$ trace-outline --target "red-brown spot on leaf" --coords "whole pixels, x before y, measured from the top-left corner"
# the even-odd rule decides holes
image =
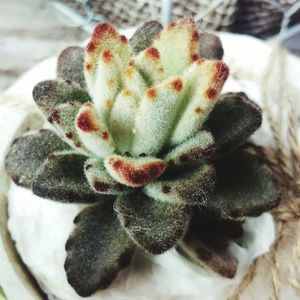
[[[175,28],[177,24],[175,23],[177,22],[171,22],[168,27],[168,29],[170,29]]]
[[[153,48],[155,47],[151,47],[147,49],[146,52],[146,56],[149,56],[155,59],[159,59],[160,58],[160,54],[158,50],[159,49]]]
[[[218,62],[216,65],[216,69],[217,71],[215,76],[215,80],[219,83],[222,83],[226,81],[228,77],[229,73],[229,69],[226,64],[225,64],[222,62]]]
[[[127,43],[127,39],[126,36],[122,35],[120,37],[120,41],[123,43]]]
[[[199,58],[198,54],[194,53],[196,54],[192,54],[191,57],[191,59],[193,62],[198,60]]]
[[[192,35],[192,41],[194,42],[198,42],[200,37],[199,33],[197,32],[199,31],[194,31]]]
[[[111,186],[108,184],[104,182],[98,181],[94,181],[93,185],[96,191],[101,192],[107,192],[110,188]]]
[[[165,170],[165,166],[163,161],[159,161],[147,162],[137,166],[132,164],[130,161],[123,158],[112,157],[108,160],[110,165],[124,183],[129,186],[136,187],[142,186],[152,181],[160,176]]]
[[[195,109],[195,113],[198,114],[199,114],[203,111],[202,110],[198,105]]]
[[[108,34],[109,34],[115,37],[117,33],[115,29],[110,24],[106,23],[102,23],[102,24],[97,25],[95,29],[93,34],[92,39],[98,39],[102,37],[103,35]]]
[[[182,90],[183,86],[182,80],[180,79],[177,79],[173,80],[171,84],[172,84],[172,88],[176,90],[178,92],[180,92]]]
[[[109,50],[107,50],[103,52],[102,57],[105,63],[107,63],[111,62],[111,61],[113,57],[113,53]]]
[[[216,96],[218,92],[215,88],[208,88],[206,92],[207,97],[210,99],[214,99]]]
[[[66,137],[70,139],[74,138],[73,137],[73,133],[72,132],[68,132],[67,134],[66,132]]]
[[[96,47],[94,43],[95,42],[90,41],[92,42],[89,42],[86,48],[87,52],[89,53],[93,53],[95,51]]]
[[[77,119],[77,125],[81,130],[85,132],[89,132],[98,131],[99,129],[99,128],[95,123],[91,115],[91,112],[89,111],[85,111],[81,113]]]
[[[102,137],[104,140],[108,140],[109,138],[109,133],[105,131],[105,132],[102,133]]]
[[[50,123],[55,122],[57,122],[55,123],[60,124],[60,111],[58,109],[54,109],[50,117],[50,118],[52,122]]]
[[[147,91],[147,97],[152,100],[156,98],[157,94],[157,92],[155,88],[149,88]]]
[[[89,71],[92,67],[93,66],[89,63],[88,62],[85,66],[86,70],[88,70]]]

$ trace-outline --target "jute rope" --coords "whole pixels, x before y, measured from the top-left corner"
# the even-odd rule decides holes
[[[298,117],[295,100],[288,95],[286,86],[285,71],[286,66],[285,62],[286,58],[286,54],[284,50],[277,45],[275,45],[269,59],[269,61],[262,84],[263,88],[263,95],[264,111],[269,123],[274,141],[275,146],[273,149],[254,146],[249,147],[249,151],[253,152],[260,156],[270,167],[275,177],[282,192],[282,202],[272,213],[276,223],[276,239],[272,247],[270,252],[256,259],[251,266],[249,271],[245,276],[240,284],[229,298],[231,300],[240,300],[246,289],[251,289],[254,280],[261,270],[267,271],[267,275],[270,281],[271,299],[277,300],[281,299],[281,289],[284,284],[288,284],[294,289],[298,296],[300,296],[300,277],[298,265],[300,260],[300,238],[299,234],[300,224],[300,151],[299,142],[297,137]],[[279,70],[277,74],[278,81],[275,85],[271,81],[274,75],[274,69],[277,64]],[[291,251],[291,255],[285,258],[284,265],[280,259],[283,251]],[[284,127],[285,120],[287,120],[287,125],[286,130]],[[274,106],[277,106],[277,111],[273,110]],[[268,92],[273,90],[272,96]]]

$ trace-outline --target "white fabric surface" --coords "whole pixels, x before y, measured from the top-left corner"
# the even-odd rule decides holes
[[[203,270],[182,257],[174,249],[160,256],[144,256],[140,253],[137,254],[131,266],[121,274],[117,280],[107,290],[98,292],[87,299],[95,300],[102,299],[167,299],[195,299],[200,298],[210,300],[224,299],[245,273],[253,259],[268,250],[275,237],[274,223],[270,214],[266,213],[257,218],[249,219],[244,226],[245,233],[241,245],[234,243],[230,244],[230,250],[234,252],[239,261],[238,272],[234,280],[226,279],[212,273]],[[64,249],[65,243],[73,228],[73,219],[83,206],[62,204],[37,197],[31,191],[12,184],[9,193],[9,228],[18,250],[25,262],[48,293],[52,293],[61,300],[69,300],[82,299],[72,289],[67,282],[63,266],[66,254]]]

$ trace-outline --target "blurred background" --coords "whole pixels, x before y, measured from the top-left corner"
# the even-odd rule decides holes
[[[191,15],[195,17],[201,30],[221,30],[248,34],[265,39],[275,39],[284,24],[285,32],[280,36],[284,43],[293,53],[300,55],[300,0],[294,0],[172,0],[84,0],[16,0],[10,1],[0,0],[0,92],[10,85],[19,75],[44,58],[58,54],[66,46],[80,43],[89,35],[85,32],[92,30],[93,23],[105,20],[120,28],[133,27],[148,19],[161,19],[165,24],[187,15]]]

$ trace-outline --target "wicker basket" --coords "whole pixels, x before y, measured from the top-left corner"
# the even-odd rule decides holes
[[[198,25],[201,30],[214,30],[229,31],[248,34],[263,38],[269,37],[279,32],[285,11],[291,7],[297,0],[225,0],[221,1],[203,0],[173,0],[171,20],[174,21],[185,16],[193,16],[197,21]],[[160,19],[162,7],[162,0],[156,0],[149,1],[143,0],[119,0],[115,1],[107,0],[90,0],[86,1],[74,0],[55,0],[69,7],[82,16],[97,21],[105,20],[112,23],[119,28],[126,28],[131,27],[150,19]],[[290,26],[300,22],[300,11],[291,18]]]

